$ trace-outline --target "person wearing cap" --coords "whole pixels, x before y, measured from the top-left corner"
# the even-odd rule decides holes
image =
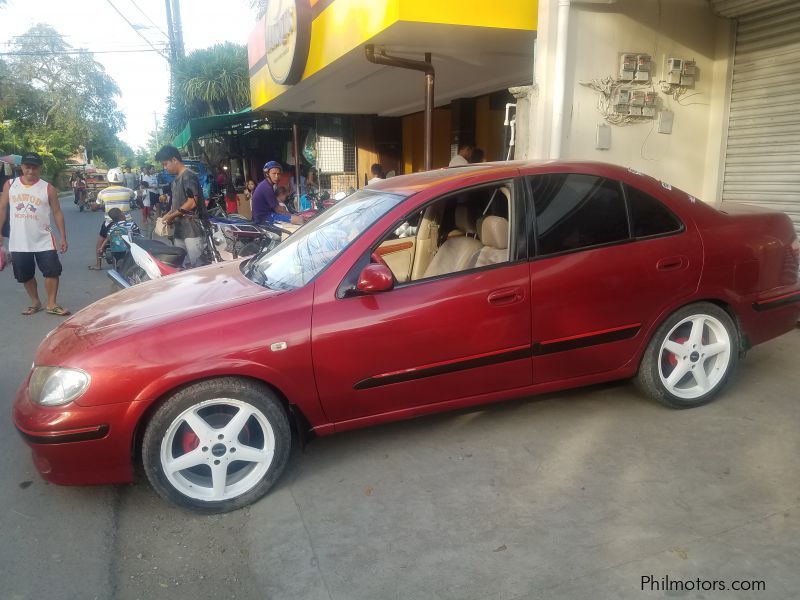
[[[62,266],[58,256],[57,248],[64,254],[68,248],[64,216],[61,210],[57,192],[53,186],[40,178],[43,161],[37,153],[29,152],[22,157],[22,177],[6,182],[0,195],[0,231],[6,220],[6,207],[10,206],[10,225],[9,248],[11,252],[15,279],[23,284],[31,303],[21,314],[32,315],[46,308],[48,313],[59,316],[70,315],[69,311],[58,304],[57,297]],[[35,270],[37,265],[43,276],[47,295],[47,305],[43,306],[39,296]],[[51,226],[51,216],[58,230],[60,241],[57,247]],[[0,246],[5,240],[0,235]]]
[[[265,180],[259,183],[252,195],[252,221],[259,224],[276,221],[291,222],[291,216],[285,206],[281,206],[276,195],[276,189],[283,171],[281,164],[276,161],[269,161],[264,166]]]
[[[175,224],[174,245],[187,250],[187,261],[191,267],[197,266],[204,249],[203,237],[204,233],[201,210],[205,210],[203,195],[198,176],[195,172],[185,166],[179,151],[176,147],[167,145],[161,148],[155,156],[156,160],[161,163],[166,172],[175,177],[171,185],[172,193],[172,208],[163,218],[166,222]]]

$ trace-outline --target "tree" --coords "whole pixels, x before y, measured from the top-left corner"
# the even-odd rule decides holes
[[[228,42],[192,52],[176,68],[176,86],[188,107],[196,106],[199,102],[206,105],[208,114],[218,114],[220,107],[234,113],[250,103],[249,76],[247,62],[247,52],[245,46]]]
[[[174,79],[165,121],[167,137],[172,137],[180,132],[189,120],[193,118],[238,111],[250,105],[249,73],[246,46],[229,43],[225,43],[192,52],[177,64],[174,70]]]
[[[117,85],[90,53],[75,50],[50,26],[38,24],[17,39],[9,51],[10,58],[5,62],[0,62],[0,79],[4,82],[0,87],[0,152],[22,153],[33,149],[43,155],[47,174],[53,175],[64,166],[65,160],[81,146],[86,146],[94,155],[101,156],[107,164],[116,165],[121,155],[132,154],[131,150],[117,138],[117,134],[124,126],[124,115],[119,111],[116,102],[119,92]]]

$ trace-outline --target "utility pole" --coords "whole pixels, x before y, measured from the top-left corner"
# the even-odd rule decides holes
[[[173,68],[177,57],[174,32],[174,28],[171,4],[171,0],[165,0],[166,10],[167,28],[170,50],[170,64]]]
[[[182,24],[180,8],[180,0],[172,0],[172,13],[174,24],[174,34],[175,50],[177,58],[184,58],[185,54],[182,28]]]

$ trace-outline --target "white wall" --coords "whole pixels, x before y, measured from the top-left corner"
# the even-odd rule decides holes
[[[620,0],[612,5],[572,4],[570,15],[565,118],[561,158],[604,161],[634,168],[671,183],[709,202],[715,202],[724,127],[725,101],[731,33],[731,22],[713,15],[707,0]],[[597,93],[578,84],[618,73],[618,52],[646,52],[653,56],[655,81],[661,80],[664,57],[677,57],[696,60],[699,72],[693,96],[684,98],[680,104],[666,94],[660,94],[662,105],[675,112],[673,131],[670,135],[657,133],[657,121],[622,127],[612,125],[611,148],[605,151],[595,149],[596,126],[604,121],[597,109]],[[540,97],[539,124],[543,114],[549,112]],[[546,81],[539,80],[540,92],[547,87]],[[543,5],[555,0],[541,0]]]

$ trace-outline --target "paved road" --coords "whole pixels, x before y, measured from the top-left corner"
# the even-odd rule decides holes
[[[269,496],[249,509],[222,516],[200,517],[163,504],[142,481],[134,485],[69,488],[47,485],[38,477],[8,417],[12,395],[28,370],[36,345],[59,320],[51,315],[16,316],[27,300],[8,272],[0,274],[3,313],[0,333],[0,477],[0,600],[214,598],[262,599],[451,599],[720,598],[790,598],[800,590],[800,428],[799,330],[752,351],[731,388],[713,405],[690,411],[669,411],[640,398],[628,383],[607,385],[430,417],[316,440],[303,452],[296,450],[282,480]],[[77,310],[110,290],[104,275],[87,270],[101,216],[79,213],[66,204],[71,247],[65,258],[62,304]],[[641,576],[696,580],[764,579],[766,592],[641,593]]]

